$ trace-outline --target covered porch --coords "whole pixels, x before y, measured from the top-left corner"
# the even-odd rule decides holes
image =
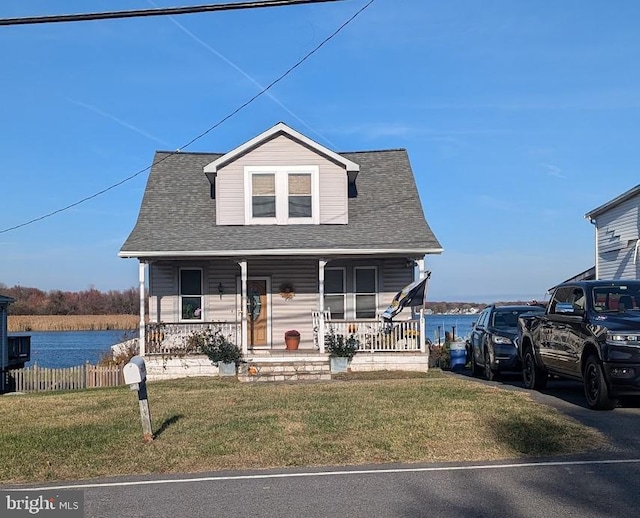
[[[142,261],[139,266],[140,306],[139,346],[141,356],[194,356],[188,345],[189,337],[206,329],[219,330],[241,349],[244,356],[285,350],[285,333],[294,329],[301,333],[300,349],[315,354],[325,354],[325,337],[331,334],[355,338],[358,342],[358,351],[368,353],[427,352],[422,310],[406,316],[410,319],[385,322],[379,317],[401,288],[413,280],[416,267],[419,277],[425,276],[424,259],[413,259],[397,255],[371,256],[338,256],[330,260],[313,257],[282,258],[262,257],[245,260],[231,257],[205,258],[189,261],[181,257]],[[149,267],[149,314],[145,312],[147,267]]]

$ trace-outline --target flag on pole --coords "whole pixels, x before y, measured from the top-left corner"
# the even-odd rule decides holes
[[[385,320],[390,320],[402,311],[406,307],[424,306],[426,299],[428,281],[432,272],[426,272],[426,276],[406,286],[399,292],[395,296],[390,306],[383,312],[382,317]]]

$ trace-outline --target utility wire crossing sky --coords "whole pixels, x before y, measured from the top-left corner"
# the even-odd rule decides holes
[[[62,15],[54,15],[16,18],[0,19],[0,26],[74,22],[126,18],[190,14],[209,12],[272,7],[276,7],[329,2],[345,1],[343,0],[261,0],[263,1],[228,3],[166,8],[143,9],[124,11],[116,11]]]

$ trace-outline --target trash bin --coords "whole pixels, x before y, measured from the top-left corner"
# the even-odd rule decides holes
[[[450,343],[450,366],[451,370],[460,369],[464,369],[466,362],[466,345],[464,341],[455,341]]]

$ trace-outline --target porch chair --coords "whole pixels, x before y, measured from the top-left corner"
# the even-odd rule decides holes
[[[313,333],[314,345],[315,349],[320,349],[319,342],[318,337],[319,339],[320,319],[320,311],[312,311],[312,321]],[[331,319],[331,313],[329,309],[323,311],[324,319],[325,322]]]

